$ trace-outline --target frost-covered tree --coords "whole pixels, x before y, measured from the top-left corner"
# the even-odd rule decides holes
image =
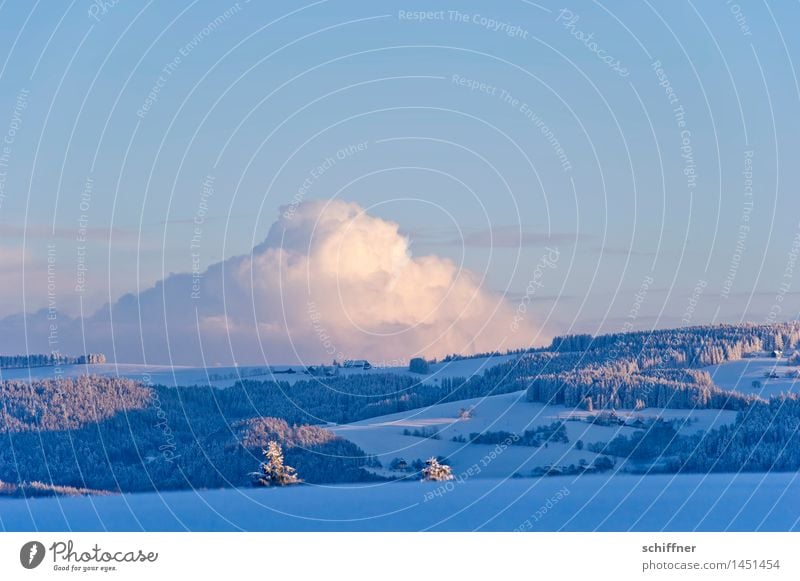
[[[266,450],[262,450],[267,461],[261,464],[258,476],[258,484],[265,486],[283,486],[297,484],[303,482],[298,477],[294,468],[285,464],[282,449],[279,443],[275,441],[270,441]]]
[[[445,464],[439,462],[438,458],[432,457],[426,461],[426,465],[422,470],[422,479],[425,481],[444,481],[453,480],[454,478],[451,467]]]

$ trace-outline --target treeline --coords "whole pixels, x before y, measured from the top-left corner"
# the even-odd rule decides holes
[[[719,364],[727,361],[739,359],[748,353],[796,348],[800,342],[800,322],[768,324],[712,325],[660,330],[610,334],[596,337],[587,342],[587,336],[577,336],[580,344],[575,350],[587,352],[592,359],[615,358],[631,358],[640,362],[643,358],[646,366],[682,366],[695,367]],[[559,351],[564,343],[571,345],[571,338],[556,338],[550,350]],[[648,356],[654,356],[653,360],[648,363]]]
[[[645,407],[743,409],[759,398],[726,391],[714,386],[710,376],[696,368],[739,359],[751,353],[796,348],[800,340],[800,322],[771,325],[725,325],[617,334],[594,337],[584,335],[555,338],[550,352],[556,360],[567,356],[571,362],[578,353],[580,359],[572,369],[543,369],[525,379],[528,399],[532,401],[561,404],[572,407],[597,408],[626,408],[633,409]]]
[[[795,394],[771,398],[768,402],[756,401],[738,413],[735,422],[689,436],[681,435],[679,422],[657,421],[646,430],[637,431],[629,436],[618,436],[607,444],[592,444],[589,449],[596,452],[631,459],[640,471],[709,473],[713,472],[751,472],[800,471],[800,399]]]
[[[129,379],[97,376],[81,376],[77,378],[50,379],[27,382],[16,380],[7,380],[0,382],[0,433],[9,432],[60,430],[71,430],[104,420],[121,411],[147,408],[151,399],[151,390]]]
[[[489,352],[470,355],[449,355],[441,361],[448,361],[507,355],[521,355],[546,352],[555,353],[592,352],[605,351],[605,358],[613,358],[617,356],[640,356],[653,355],[662,362],[671,362],[676,365],[706,366],[737,359],[749,352],[783,350],[797,347],[800,342],[800,322],[793,321],[784,323],[766,324],[745,323],[739,324],[709,325],[670,329],[617,333],[595,336],[584,334],[556,336],[549,346]]]
[[[98,364],[102,364],[106,363],[106,358],[104,354],[93,353],[77,356],[66,356],[56,353],[49,354],[7,355],[0,356],[0,369],[25,368],[71,365]]]
[[[566,428],[563,422],[557,421],[547,425],[538,426],[521,434],[517,434],[504,431],[488,431],[480,433],[471,433],[468,440],[462,436],[453,438],[454,442],[493,445],[505,443],[512,445],[538,447],[552,443],[569,443]]]
[[[470,378],[442,378],[438,384],[422,383],[414,377],[390,374],[353,375],[300,381],[293,383],[245,380],[224,391],[212,402],[197,401],[192,403],[211,410],[216,401],[239,416],[270,415],[298,423],[345,423],[440,403],[526,390],[531,401],[562,404],[572,407],[591,405],[592,409],[652,407],[741,409],[756,398],[716,388],[708,374],[697,368],[718,360],[733,360],[755,351],[795,347],[800,337],[800,324],[701,327],[642,333],[631,333],[592,338],[581,336],[573,341],[559,339],[557,351],[536,351],[522,354]],[[181,401],[204,397],[194,388],[179,390]],[[566,351],[567,346],[584,349],[579,351]]]
[[[0,481],[0,496],[28,498],[35,497],[60,496],[67,496],[108,495],[108,491],[53,485],[40,482],[21,483],[19,484]]]
[[[771,325],[724,325],[614,334],[597,337],[586,335],[556,337],[548,350],[529,350],[506,362],[490,367],[483,375],[442,381],[446,401],[526,390],[530,401],[579,407],[604,408],[637,408],[646,407],[742,409],[753,397],[728,392],[715,387],[707,373],[698,371],[701,367],[739,359],[750,353],[796,348],[800,339],[800,322]]]
[[[716,429],[686,438],[677,454],[668,464],[670,471],[705,472],[755,471],[800,471],[800,400],[797,395],[773,397],[767,403],[756,403],[738,414],[736,422],[731,425],[723,425]]]
[[[289,463],[297,468],[306,483],[366,481],[377,478],[365,469],[375,463],[357,446],[319,427],[300,425],[299,417],[308,417],[305,413],[286,413],[290,420],[266,417],[271,407],[288,412],[288,403],[277,386],[246,392],[242,386],[233,389],[147,387],[122,378],[83,377],[76,380],[50,380],[27,383],[12,381],[0,382],[2,409],[0,447],[0,480],[14,484],[38,482],[50,486],[119,491],[145,491],[190,488],[211,488],[248,485],[261,460],[261,449],[271,438],[282,443]]]
[[[528,400],[588,409],[638,409],[649,407],[686,409],[690,408],[741,410],[757,397],[730,392],[714,386],[706,372],[694,374],[681,371],[677,376],[655,372],[623,372],[607,368],[588,368],[564,373],[542,375],[530,380],[527,393]]]

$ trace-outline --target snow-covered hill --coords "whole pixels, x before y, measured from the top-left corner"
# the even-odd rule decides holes
[[[328,427],[337,434],[353,442],[368,453],[376,456],[386,468],[394,458],[402,458],[410,464],[415,459],[424,460],[432,456],[446,456],[456,474],[468,474],[476,478],[505,478],[515,474],[528,475],[533,468],[549,465],[561,466],[576,465],[582,460],[591,463],[598,455],[587,450],[585,446],[591,443],[607,443],[619,434],[631,435],[635,428],[624,426],[604,426],[586,422],[587,412],[564,407],[525,401],[525,391],[501,395],[444,403],[426,408],[369,419],[345,425]],[[556,421],[564,421],[570,443],[548,442],[546,447],[484,445],[453,441],[453,437],[469,441],[471,433],[502,432],[518,434]],[[655,418],[679,420],[683,434],[735,421],[735,412],[720,410],[679,410],[645,409],[637,412],[620,412],[620,418],[639,418],[645,421]],[[461,409],[470,409],[469,418],[460,418]],[[583,450],[575,448],[580,440]],[[415,431],[428,437],[414,436]]]
[[[629,425],[601,425],[587,421],[590,411],[527,401],[525,391],[451,402],[329,427],[336,434],[353,442],[384,464],[376,472],[397,477],[412,474],[388,469],[393,458],[404,458],[408,464],[434,456],[446,456],[457,480],[441,483],[412,481],[340,486],[306,485],[277,490],[247,489],[212,490],[70,498],[0,499],[0,530],[415,530],[796,530],[800,521],[800,505],[787,501],[800,493],[798,474],[633,475],[620,473],[623,462],[604,474],[518,478],[544,466],[590,465],[598,456],[588,445],[609,442],[619,434],[632,435],[636,418],[646,423],[656,418],[679,420],[683,435],[734,422],[737,413],[723,410],[651,409],[618,411],[618,418]],[[269,369],[254,367],[209,369],[109,364],[63,368],[67,374],[119,375],[148,382],[171,385],[211,384],[222,388],[240,378],[269,379]],[[471,435],[498,432],[518,434],[563,421],[568,441],[548,441],[546,446],[470,444]],[[718,385],[730,389],[741,389],[776,363],[773,359],[749,359],[709,369]],[[432,384],[445,377],[468,377],[512,358],[506,356],[460,360],[433,365],[421,381]],[[410,373],[405,368],[341,369],[344,374]],[[276,373],[275,379],[291,381],[309,377],[298,367],[296,374]],[[2,377],[29,378],[29,370],[5,370]],[[32,377],[52,377],[53,368],[40,368],[30,371]]]
[[[766,398],[783,393],[800,393],[800,376],[796,375],[799,369],[797,365],[789,365],[786,358],[778,359],[767,357],[757,357],[733,361],[705,368],[711,375],[715,383],[724,389],[746,393],[751,393]]]

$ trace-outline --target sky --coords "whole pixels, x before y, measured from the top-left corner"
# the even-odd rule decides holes
[[[322,359],[329,355],[307,307],[328,293],[326,263],[316,260],[327,241],[350,238],[291,225],[296,260],[309,264],[304,285],[284,287],[281,270],[255,269],[253,259],[281,247],[268,233],[286,225],[286,213],[328,220],[331,207],[389,237],[337,257],[334,263],[364,266],[349,279],[351,296],[322,314],[326,332],[340,337],[336,353],[385,357],[542,344],[555,334],[611,332],[706,323],[788,320],[797,316],[800,285],[795,265],[800,246],[798,151],[800,89],[794,64],[800,53],[791,25],[800,15],[797,3],[673,2],[612,3],[444,2],[96,2],[6,2],[0,4],[0,267],[5,284],[0,301],[3,352],[49,349],[47,309],[58,311],[61,351],[78,352],[93,345],[107,352],[113,335],[98,328],[87,336],[84,320],[120,325],[118,341],[135,340],[118,359],[164,359],[161,343],[139,347],[174,322],[179,338],[215,321],[226,330],[211,347],[210,361],[259,361],[264,355]],[[219,290],[238,282],[224,275],[249,256],[248,269],[269,281],[264,297],[252,289],[261,281],[239,282],[255,327],[238,338],[242,346],[257,343],[264,325],[280,328],[257,350],[231,347],[231,297],[191,299],[191,285],[175,298],[208,317],[193,327],[163,293],[153,315],[142,318],[142,301],[174,276],[197,283],[220,269]],[[377,248],[400,252],[409,273],[375,282],[385,257],[363,258]],[[287,293],[304,294],[305,311],[282,317],[259,303]],[[468,297],[430,318],[425,300],[449,304],[452,289],[464,284],[477,299],[476,319]],[[349,309],[363,309],[377,288],[383,313],[354,331]],[[432,280],[444,281],[438,295],[421,300],[408,283],[422,263],[431,269],[417,286],[434,293]],[[387,325],[406,338],[375,343]],[[431,324],[430,334],[396,329]],[[176,358],[197,364],[198,354]]]

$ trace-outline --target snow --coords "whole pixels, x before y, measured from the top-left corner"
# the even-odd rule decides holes
[[[623,426],[602,426],[580,421],[567,421],[568,417],[583,418],[589,413],[564,407],[526,401],[525,391],[502,395],[450,402],[369,419],[350,424],[327,427],[332,431],[356,444],[369,454],[376,456],[386,468],[394,457],[404,458],[409,464],[416,459],[424,460],[432,456],[446,456],[456,475],[475,470],[475,465],[481,470],[473,477],[484,478],[508,477],[516,473],[527,475],[534,467],[543,467],[549,464],[561,466],[576,465],[583,459],[590,463],[597,455],[585,449],[578,451],[574,446],[579,439],[586,444],[599,442],[607,443],[619,434],[631,435],[635,428]],[[559,420],[565,421],[569,444],[550,442],[547,447],[510,446],[498,452],[496,446],[453,442],[452,437],[462,436],[468,440],[471,433],[502,431],[518,434],[538,426],[546,425]],[[677,410],[645,409],[637,412],[619,411],[620,417],[657,418],[686,420],[680,429],[684,434],[735,421],[736,413],[732,411],[710,410]],[[403,435],[404,430],[425,430],[438,435],[439,439]],[[472,418],[459,419],[459,410],[463,408],[471,408]]]
[[[219,531],[240,530],[263,531],[407,531],[430,530],[470,531],[474,530],[595,531],[780,531],[799,530],[800,504],[791,500],[800,496],[800,480],[796,474],[775,474],[649,475],[601,475],[531,479],[471,479],[448,484],[415,482],[325,487],[304,485],[282,489],[231,489],[63,498],[0,499],[0,529],[11,531],[183,531]]]
[[[494,355],[496,356],[480,357],[442,362],[431,365],[429,369],[429,373],[425,380],[429,382],[437,381],[442,378],[463,377],[467,378],[472,376],[481,374],[491,367],[516,359],[518,355]]]
[[[272,365],[228,367],[203,367],[106,363],[93,365],[69,365],[61,367],[62,377],[76,377],[89,374],[114,377],[118,376],[159,385],[178,386],[208,385],[220,388],[232,386],[241,378],[264,381],[272,380],[291,383],[311,378],[300,365]],[[507,355],[474,358],[434,364],[426,375],[411,374],[406,367],[374,367],[368,370],[356,368],[339,368],[340,375],[366,374],[371,375],[390,373],[413,376],[425,383],[435,383],[443,378],[466,377],[481,373],[490,367],[509,360],[516,356]],[[55,367],[36,367],[32,368],[0,369],[0,378],[21,380],[54,379]],[[284,373],[291,368],[295,373]]]
[[[587,441],[607,441],[615,436],[619,428],[603,427],[569,421],[567,427],[570,444],[550,442],[547,447],[509,446],[498,452],[496,446],[453,442],[452,438],[458,435],[468,439],[471,433],[490,431],[503,431],[520,434],[527,429],[552,423],[566,408],[529,402],[525,401],[525,391],[511,394],[451,402],[370,419],[331,428],[336,434],[355,443],[368,453],[376,456],[386,468],[394,457],[403,457],[409,464],[414,460],[440,455],[446,457],[457,475],[479,466],[479,477],[508,477],[516,472],[529,473],[533,468],[549,464],[562,465],[577,464],[582,459],[590,462],[596,455],[587,451],[578,451],[573,448],[574,442],[581,438]],[[424,429],[437,434],[440,439],[425,438],[403,435],[404,430],[412,431],[416,429]],[[457,419],[460,408],[473,408],[472,419]]]
[[[693,409],[689,410],[675,409],[646,408],[635,413],[644,417],[661,418],[665,420],[678,420],[679,431],[684,435],[691,435],[700,430],[705,431],[727,424],[734,424],[738,412],[729,410],[705,409]]]
[[[764,398],[789,392],[796,393],[800,392],[800,382],[797,378],[785,377],[787,372],[799,370],[798,366],[789,366],[785,358],[779,359],[764,357],[754,357],[704,368],[710,373],[715,384],[724,389],[743,393],[759,395]],[[774,371],[780,377],[773,379],[767,378],[766,374]],[[761,388],[753,387],[754,380],[760,382]]]
[[[237,489],[170,492],[89,497],[14,499],[0,497],[0,530],[90,531],[95,530],[250,530],[299,531],[502,530],[581,531],[794,530],[800,528],[800,504],[786,501],[800,494],[797,474],[636,475],[610,472],[603,474],[534,478],[510,478],[515,474],[527,474],[536,466],[590,463],[597,455],[574,445],[609,441],[619,434],[632,434],[633,427],[596,425],[585,421],[586,411],[526,401],[525,391],[445,403],[328,428],[381,460],[384,474],[403,475],[387,469],[393,457],[403,457],[408,463],[433,456],[446,456],[457,480],[448,483],[392,482],[331,486],[304,485],[282,489]],[[117,375],[169,385],[204,385],[209,375],[223,376],[210,382],[218,388],[233,384],[238,376],[267,379],[265,367],[208,368],[104,364],[62,367],[67,376],[84,374]],[[516,434],[560,420],[564,421],[570,443],[551,443],[546,447],[481,445],[455,442],[451,438],[492,431]],[[620,418],[688,419],[680,430],[687,434],[735,421],[735,411],[647,409],[636,411],[618,410]],[[781,381],[764,382],[763,374],[776,360],[763,358],[730,363],[709,369],[718,385],[734,390],[749,387],[754,376],[771,389],[779,389]],[[445,377],[468,377],[515,356],[495,356],[435,364],[420,380],[431,383]],[[341,369],[340,373],[410,373],[399,368]],[[2,378],[28,379],[29,369],[3,370]],[[410,436],[403,431],[424,430],[438,434],[438,439]],[[53,377],[53,368],[30,369],[33,377]],[[277,380],[297,381],[307,374],[275,374]],[[471,409],[471,417],[460,417],[461,408]]]
[[[154,384],[173,385],[190,385],[200,383],[205,383],[203,368],[159,365],[121,364],[108,364],[78,365],[68,365],[60,367],[62,377],[73,378],[85,375],[95,375],[113,377],[124,377],[140,381],[148,381]],[[56,378],[56,367],[44,367],[5,369],[0,370],[0,376],[4,379],[10,379],[26,381],[30,379],[36,380]],[[214,368],[213,372],[219,373],[233,369]]]
[[[209,385],[222,388],[231,386],[241,379],[284,381],[290,383],[303,379],[309,379],[310,375],[303,373],[303,366],[276,365],[271,367],[263,366],[213,367],[204,368],[200,367],[130,364],[101,364],[97,365],[73,365],[61,367],[62,377],[75,377],[88,374],[104,376],[123,377],[159,385],[180,386]],[[54,379],[54,367],[35,367],[37,368],[5,369],[1,370],[3,379]],[[374,369],[370,370],[346,369],[339,370],[342,374],[365,373],[377,373],[389,371],[401,371],[401,368],[387,368],[383,370]],[[294,370],[294,374],[284,373],[290,368]]]

